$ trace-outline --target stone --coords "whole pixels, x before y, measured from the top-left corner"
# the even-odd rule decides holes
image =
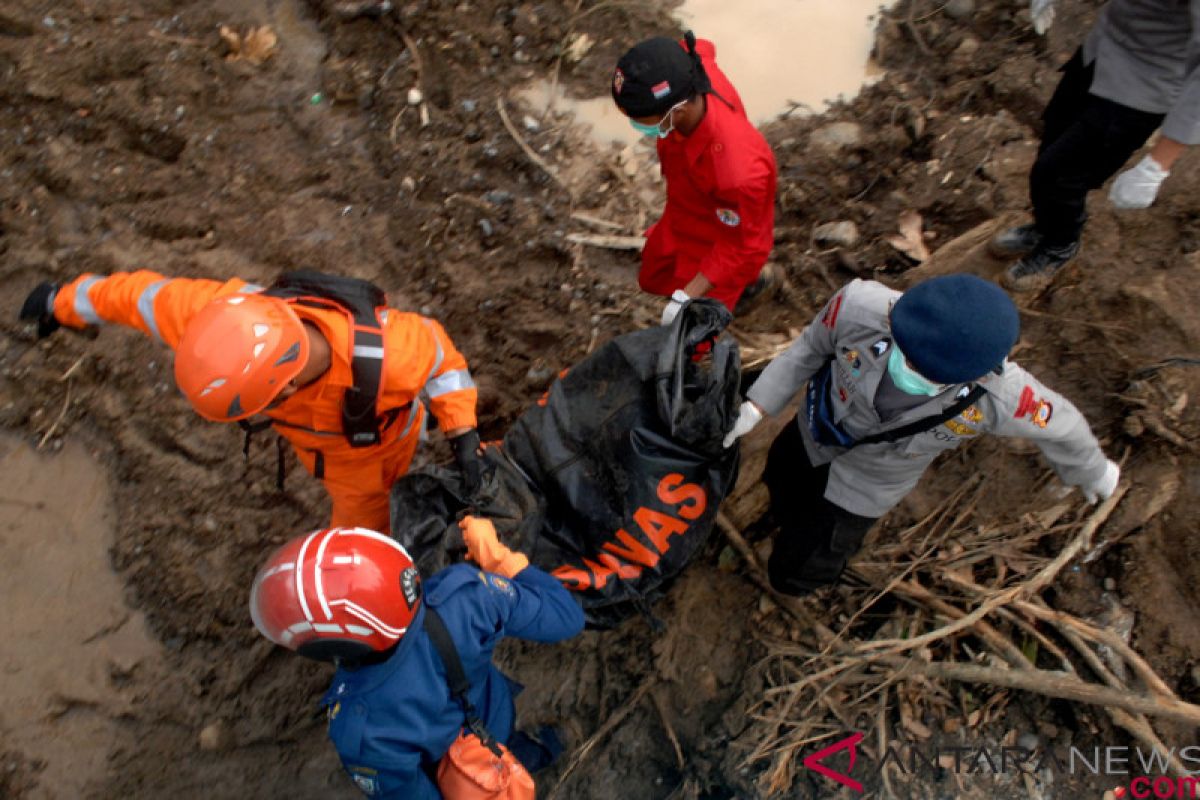
[[[827,124],[813,132],[810,138],[810,145],[828,151],[835,151],[859,145],[863,138],[863,133],[860,125],[852,122],[841,121]]]
[[[813,232],[813,241],[820,245],[852,248],[859,240],[860,236],[858,228],[854,222],[845,220],[818,225]]]
[[[202,750],[207,751],[215,751],[221,747],[224,737],[224,733],[223,728],[220,722],[213,722],[202,729],[199,735],[199,745]]]
[[[961,21],[969,18],[973,16],[976,10],[976,4],[975,0],[948,0],[944,8],[945,13],[953,19]]]
[[[981,46],[979,40],[971,36],[965,36],[955,50],[953,55],[969,58],[975,55]]]

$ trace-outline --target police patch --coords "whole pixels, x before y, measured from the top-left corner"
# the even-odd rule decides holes
[[[716,215],[720,222],[728,226],[735,227],[740,224],[740,217],[738,213],[731,209],[716,209]]]
[[[400,585],[407,605],[410,611],[414,608],[419,600],[421,595],[421,587],[419,578],[419,574],[415,567],[410,567],[405,569],[400,578]]]
[[[620,94],[624,85],[625,79],[623,72],[620,68],[617,68],[614,73],[613,80],[613,92],[618,95]]]

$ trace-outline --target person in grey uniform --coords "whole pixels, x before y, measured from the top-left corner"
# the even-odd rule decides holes
[[[972,275],[956,274],[927,279],[902,294],[873,281],[855,280],[841,289],[788,349],[771,362],[750,389],[724,445],[730,447],[765,416],[778,414],[808,384],[796,422],[785,427],[771,446],[764,475],[779,531],[767,566],[771,583],[778,591],[799,596],[836,581],[874,522],[908,494],[937,455],[985,433],[1028,438],[1036,443],[1064,483],[1080,487],[1090,502],[1109,497],[1118,485],[1120,468],[1103,453],[1085,418],[1070,402],[1006,359],[1019,334],[1019,316],[1011,299],[999,286]]]
[[[1086,196],[1118,171],[1161,125],[1161,135],[1151,149],[1136,165],[1122,173],[1111,186],[1110,199],[1118,209],[1146,208],[1152,204],[1164,180],[1186,147],[1200,142],[1200,0],[1113,0],[1102,9],[1098,20],[1083,44],[1063,69],[1063,76],[1043,115],[1044,132],[1029,181],[1034,223],[1002,231],[991,243],[994,255],[1020,258],[1006,272],[1001,282],[1012,291],[1043,289],[1063,266],[1079,252],[1081,234],[1086,218]],[[1053,10],[1053,0],[1032,0],[1035,23],[1041,29]]]

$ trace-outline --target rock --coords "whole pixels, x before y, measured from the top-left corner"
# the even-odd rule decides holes
[[[554,378],[555,374],[553,370],[544,364],[536,363],[527,371],[525,378],[528,385],[532,387],[543,387],[550,383]]]
[[[981,46],[979,40],[971,36],[965,36],[955,50],[953,55],[969,58],[974,56]]]
[[[948,0],[944,8],[945,13],[953,19],[961,21],[969,18],[973,16],[976,10],[976,5],[975,0]]]
[[[493,189],[485,193],[482,197],[485,201],[494,205],[504,205],[513,202],[513,196],[511,192],[497,189]]]
[[[1108,577],[1104,579],[1103,584],[1105,591],[1113,592],[1116,588],[1116,582],[1112,577]]]
[[[410,106],[416,106],[421,104],[424,98],[421,89],[414,87],[409,89],[407,95],[407,101]]]
[[[814,131],[810,138],[810,145],[828,151],[833,151],[856,146],[862,142],[863,135],[861,126],[856,123],[843,121],[828,124]]]
[[[221,747],[224,737],[224,732],[223,727],[220,722],[214,722],[203,728],[199,735],[199,745],[202,750],[207,751],[215,751]]]
[[[818,245],[833,246],[848,248],[853,247],[859,240],[860,236],[859,231],[855,223],[851,221],[838,221],[820,225],[813,230],[813,239]]]
[[[1027,751],[1031,752],[1036,751],[1040,744],[1040,738],[1035,734],[1027,732],[1019,736],[1016,743],[1018,747],[1020,747]]]

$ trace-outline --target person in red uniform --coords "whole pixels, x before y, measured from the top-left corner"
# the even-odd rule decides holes
[[[666,207],[660,220],[648,230],[638,281],[643,291],[671,298],[663,313],[663,324],[669,324],[687,300],[705,295],[721,302],[733,311],[742,297],[757,294],[767,285],[763,269],[773,245],[776,163],[767,141],[749,120],[739,94],[715,63],[716,47],[708,40],[697,40],[689,30],[682,43],[661,36],[638,43],[618,61],[612,80],[612,98],[637,131],[656,137],[657,150],[667,189]]]

